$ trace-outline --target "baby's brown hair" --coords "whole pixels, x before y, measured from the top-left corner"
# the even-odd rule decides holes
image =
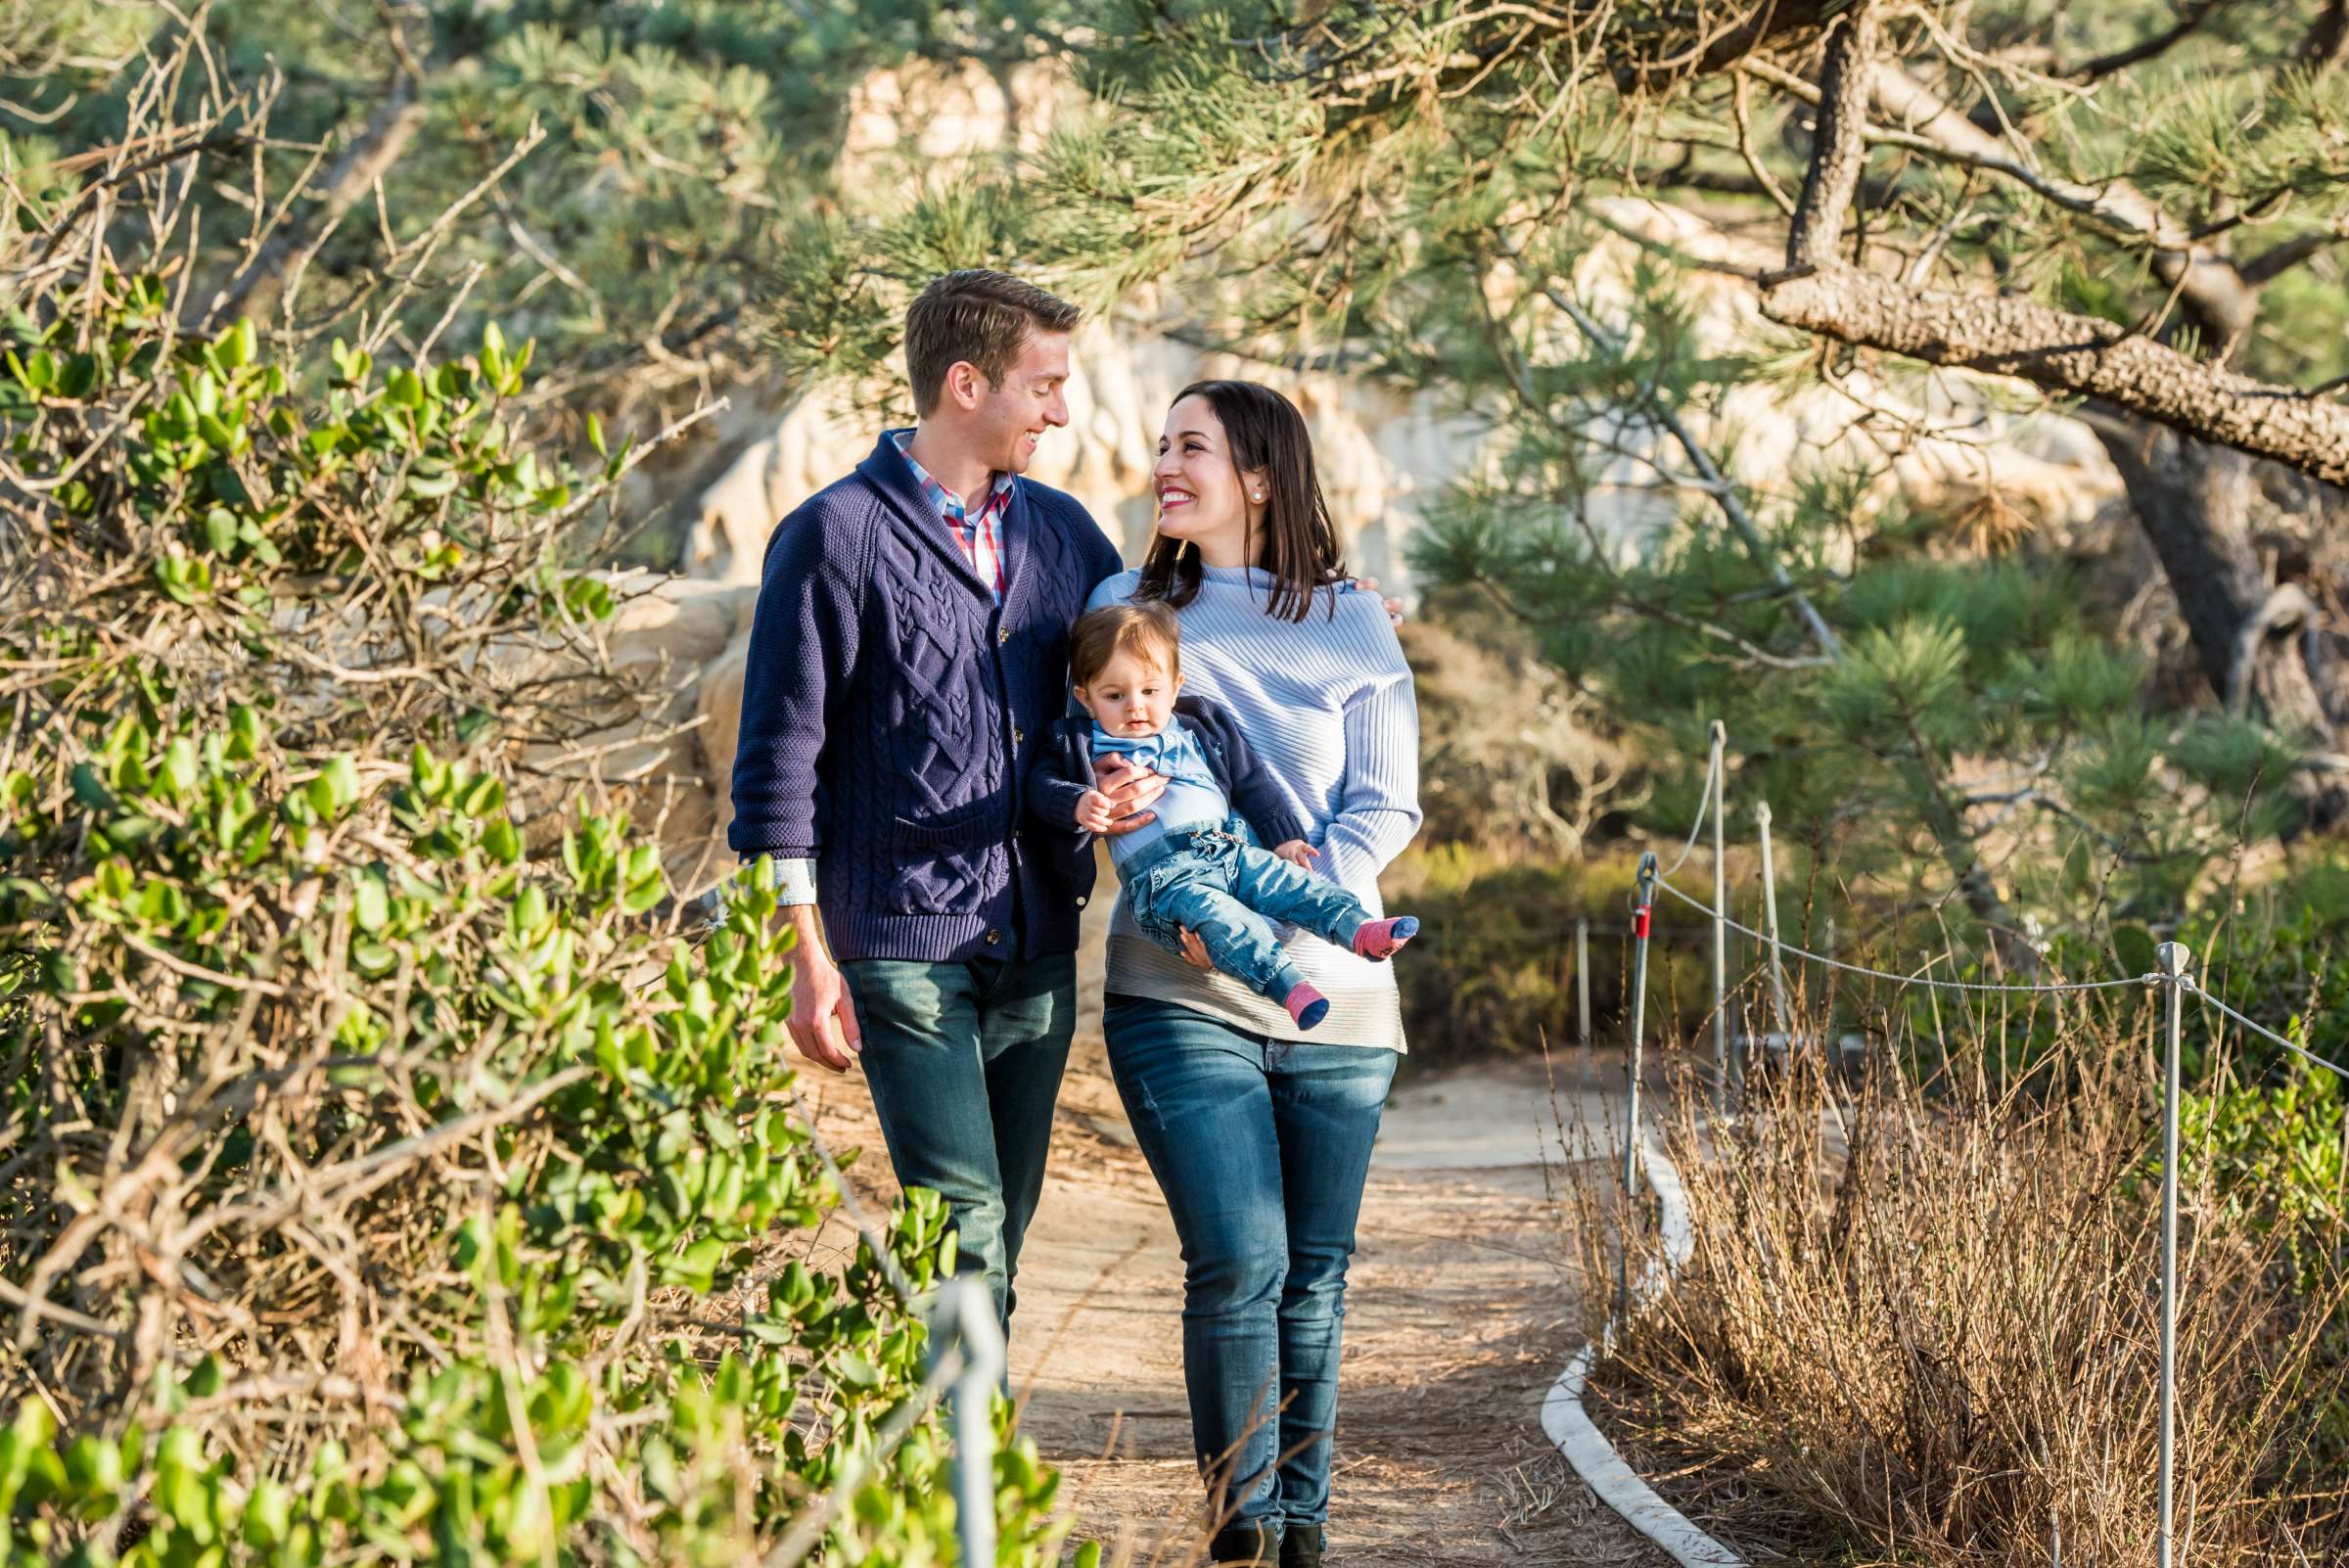
[[[1146,658],[1162,661],[1171,674],[1179,674],[1179,630],[1175,614],[1161,602],[1129,602],[1105,606],[1082,616],[1073,629],[1070,660],[1073,685],[1089,686],[1116,654],[1128,650]]]

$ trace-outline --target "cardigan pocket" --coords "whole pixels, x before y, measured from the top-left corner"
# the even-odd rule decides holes
[[[890,873],[882,898],[889,911],[901,914],[953,914],[974,912],[986,897],[995,856],[1002,853],[1006,832],[1002,819],[1004,807],[999,796],[989,796],[944,815],[920,818],[893,817],[890,835]]]

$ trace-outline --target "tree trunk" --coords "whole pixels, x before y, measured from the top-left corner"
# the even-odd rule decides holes
[[[2298,583],[2276,580],[2254,541],[2254,508],[2261,492],[2256,465],[2240,451],[2192,439],[2156,426],[2096,409],[2090,422],[2118,470],[2141,526],[2160,561],[2211,691],[2231,710],[2256,715],[2280,735],[2331,755],[2341,751],[2339,715],[2349,714],[2349,675],[2328,653],[2323,610]],[[2349,812],[2349,787],[2330,769],[2301,772],[2291,784],[2315,828],[2328,827]]]

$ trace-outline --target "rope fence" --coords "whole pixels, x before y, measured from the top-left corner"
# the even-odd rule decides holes
[[[2183,1001],[2189,993],[2249,1033],[2346,1079],[2349,1071],[2249,1017],[2200,987],[2188,971],[2190,951],[2179,942],[2157,947],[2159,969],[2139,976],[2027,983],[1965,981],[1893,972],[1809,949],[1779,938],[1768,804],[1758,804],[1765,924],[1758,929],[1730,915],[1726,881],[1726,729],[1718,720],[1711,727],[1705,786],[1691,830],[1669,868],[1653,851],[1640,855],[1629,923],[1573,922],[1578,1023],[1585,1045],[1591,1039],[1589,941],[1595,934],[1630,943],[1630,1033],[1622,1179],[1626,1199],[1618,1279],[1619,1315],[1632,1307],[1630,1213],[1642,1176],[1641,1096],[1649,950],[1657,940],[1689,938],[1694,932],[1658,932],[1652,923],[1656,895],[1664,894],[1710,922],[1715,1083],[1726,1107],[1742,1091],[1745,1053],[1728,1039],[1727,940],[1735,932],[1767,951],[1773,1007],[1790,1051],[1795,1043],[1783,975],[1787,958],[1891,986],[1973,994],[2020,995],[2072,994],[2149,987],[2167,988],[2163,1078],[2157,1557],[2162,1568],[2173,1568],[2179,1154]],[[951,1277],[926,1304],[894,1259],[886,1235],[867,1215],[796,1088],[791,1102],[841,1200],[841,1209],[867,1245],[885,1281],[908,1311],[926,1316],[931,1330],[930,1362],[923,1387],[845,1467],[823,1499],[814,1499],[766,1559],[765,1568],[789,1568],[806,1558],[859,1490],[941,1398],[950,1401],[957,1525],[964,1564],[993,1563],[996,1553],[990,1400],[1005,1371],[1005,1345],[990,1295],[975,1276]],[[1714,896],[1710,903],[1672,883],[1704,836],[1710,816]]]
[[[1710,920],[1713,932],[1713,1031],[1716,1058],[1714,1082],[1724,1109],[1736,1101],[1742,1087],[1745,1051],[1730,1049],[1726,954],[1730,931],[1760,944],[1768,954],[1773,1008],[1790,1052],[1797,1044],[1787,1002],[1783,966],[1787,957],[1893,986],[1973,994],[2017,995],[2074,994],[2149,987],[2165,988],[2163,1075],[2159,1381],[2156,1552],[2160,1568],[2173,1568],[2176,1539],[2174,1511],[2177,1354],[2179,1139],[2184,1001],[2192,994],[2240,1027],[2314,1065],[2349,1080],[2348,1070],[2248,1017],[2199,986],[2189,971],[2191,952],[2174,940],[2157,945],[2157,969],[2138,976],[2022,983],[1957,980],[1892,972],[1784,943],[1778,932],[1769,803],[1756,803],[1765,924],[1758,930],[1728,914],[1724,850],[1726,809],[1725,728],[1718,720],[1712,726],[1705,783],[1696,820],[1670,868],[1651,851],[1640,855],[1627,935],[1633,975],[1623,1176],[1625,1199],[1618,1283],[1620,1310],[1628,1310],[1632,1213],[1637,1190],[1641,1146],[1640,1102],[1648,950],[1654,938],[1652,917],[1656,895],[1661,892]],[[1712,826],[1714,896],[1709,903],[1672,884],[1704,833],[1708,811]],[[1577,953],[1583,1040],[1589,1041],[1585,922],[1577,922]]]

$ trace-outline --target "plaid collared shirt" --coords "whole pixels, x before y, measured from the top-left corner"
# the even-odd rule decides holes
[[[1006,583],[1002,532],[1015,477],[1009,472],[994,472],[991,487],[976,518],[969,517],[963,499],[944,486],[914,459],[909,449],[913,431],[897,432],[894,438],[921,489],[954,532],[976,575],[990,587],[996,603],[1001,604]]]

